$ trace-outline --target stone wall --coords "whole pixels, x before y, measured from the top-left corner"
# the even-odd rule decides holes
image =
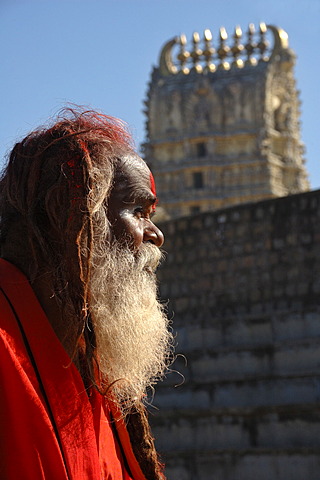
[[[170,299],[169,310],[177,336],[177,359],[173,367],[185,377],[173,372],[158,388],[154,403],[159,409],[150,412],[158,447],[167,465],[167,474],[170,480],[265,480],[318,480],[320,476],[320,255],[320,190],[183,218],[160,225],[166,236],[167,259],[159,272],[162,300]]]

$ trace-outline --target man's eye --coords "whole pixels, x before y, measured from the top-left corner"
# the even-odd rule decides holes
[[[134,210],[134,215],[139,218],[142,218],[144,215],[144,211],[143,207],[136,207]]]

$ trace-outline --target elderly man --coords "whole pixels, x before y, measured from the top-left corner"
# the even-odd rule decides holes
[[[160,260],[163,234],[150,220],[157,204],[153,178],[145,163],[134,152],[129,134],[119,121],[95,112],[67,110],[52,126],[34,131],[13,148],[0,183],[1,245],[0,276],[0,354],[1,396],[0,479],[57,480],[69,479],[152,480],[164,478],[151,435],[143,402],[146,398],[146,392],[165,372],[172,350],[172,338],[166,317],[158,300],[154,272]]]

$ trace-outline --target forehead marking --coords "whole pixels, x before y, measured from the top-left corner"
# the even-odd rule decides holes
[[[151,187],[151,191],[156,197],[156,190],[154,178],[151,172],[150,173],[150,181]]]
[[[156,192],[155,181],[153,176],[151,172],[150,173],[150,186],[152,194],[156,197]],[[156,204],[157,202],[154,205],[153,203],[152,209],[154,213],[156,209]]]

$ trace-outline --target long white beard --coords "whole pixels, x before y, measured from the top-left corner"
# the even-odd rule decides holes
[[[91,287],[91,303],[90,307],[97,345],[97,355],[100,371],[113,394],[120,403],[130,407],[137,399],[141,400],[146,394],[148,387],[152,387],[164,374],[169,364],[172,351],[173,339],[172,333],[168,329],[168,320],[161,305],[157,299],[157,285],[154,271],[158,265],[161,257],[159,249],[151,244],[142,244],[137,255],[132,253],[129,249],[116,246],[111,247],[103,255],[95,256]]]

